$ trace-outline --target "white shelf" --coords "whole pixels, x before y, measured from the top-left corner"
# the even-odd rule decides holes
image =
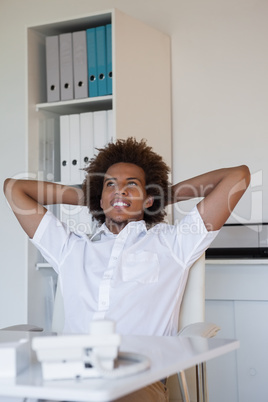
[[[268,265],[268,259],[206,259],[206,265]]]
[[[47,103],[42,103],[36,104],[36,111],[40,111],[40,110],[52,112],[60,114],[69,114],[78,112],[80,113],[84,112],[89,111],[105,110],[112,109],[113,99],[113,95],[107,95],[109,96],[104,96],[91,98],[77,99],[67,101],[63,101]]]
[[[107,24],[111,23],[113,10],[112,10],[101,11],[103,12],[91,13],[90,15],[79,18],[70,19],[58,21],[50,22],[46,24],[34,26],[31,26],[30,29],[32,29],[44,36],[51,35],[56,35],[64,33],[71,32],[88,29],[89,28]]]
[[[49,263],[43,262],[45,263],[36,263],[36,270],[45,269],[53,269],[52,267]]]

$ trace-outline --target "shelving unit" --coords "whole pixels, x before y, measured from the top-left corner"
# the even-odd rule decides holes
[[[58,129],[60,115],[112,109],[114,116],[113,122],[114,126],[115,139],[123,139],[132,136],[139,140],[145,138],[155,151],[162,155],[167,164],[171,166],[171,93],[170,70],[170,40],[167,35],[127,15],[116,9],[112,9],[70,20],[57,21],[37,26],[32,26],[27,28],[28,68],[28,170],[31,178],[39,178],[39,133],[41,124],[48,119],[55,121],[55,130]],[[113,95],[101,97],[50,103],[46,103],[45,37],[86,29],[112,23]],[[29,244],[28,255],[29,264],[28,287],[29,322],[33,322],[37,325],[44,325],[40,320],[43,314],[44,304],[41,300],[44,288],[40,272],[35,269],[37,258],[37,253],[31,244]]]

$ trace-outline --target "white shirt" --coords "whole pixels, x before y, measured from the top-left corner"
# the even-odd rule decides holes
[[[174,335],[177,331],[180,305],[188,274],[189,269],[210,244],[218,232],[211,232],[207,231],[196,207],[177,225],[158,224],[147,231],[144,221],[130,222],[117,236],[110,232],[104,223],[90,239],[86,234],[76,234],[72,232],[49,211],[45,214],[32,240],[35,245],[59,275],[59,280],[63,294],[65,314],[65,325],[64,332],[71,333],[88,333],[90,320],[104,318],[114,320],[116,324],[116,331],[121,334],[146,335]]]

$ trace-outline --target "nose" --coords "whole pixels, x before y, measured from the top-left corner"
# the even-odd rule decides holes
[[[127,187],[123,186],[117,186],[115,190],[115,193],[119,195],[127,195]]]

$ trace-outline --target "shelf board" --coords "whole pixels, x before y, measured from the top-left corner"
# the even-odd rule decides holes
[[[40,111],[40,110],[57,113],[58,114],[68,114],[85,112],[89,111],[93,111],[104,110],[112,109],[112,102],[113,98],[112,94],[107,96],[97,97],[92,98],[78,99],[66,101],[53,102],[49,103],[42,103],[36,104],[36,111]]]
[[[59,34],[83,30],[94,27],[111,23],[112,17],[112,10],[108,10],[105,12],[97,13],[93,13],[88,16],[79,18],[74,18],[70,20],[57,21],[48,23],[43,25],[33,26],[29,27],[29,29],[33,30],[44,36],[59,35]]]
[[[49,269],[53,270],[52,266],[48,263],[46,262],[42,263],[38,262],[40,263],[36,263],[36,270],[45,269]]]
[[[268,265],[268,259],[266,258],[259,259],[255,258],[239,259],[223,259],[217,258],[219,259],[206,259],[205,263],[207,264],[205,265],[252,265],[250,266],[259,265]]]

